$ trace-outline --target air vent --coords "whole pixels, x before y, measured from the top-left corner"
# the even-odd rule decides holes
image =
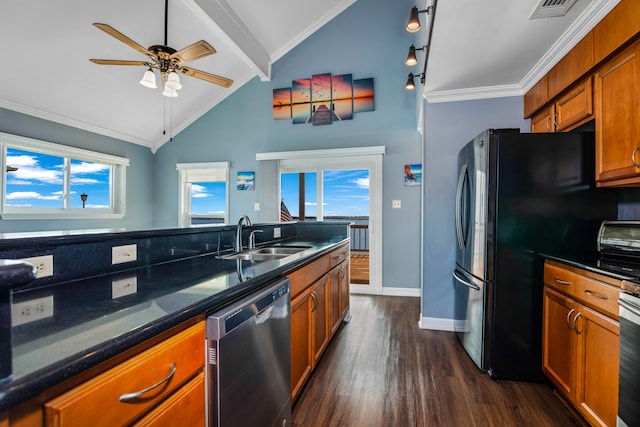
[[[577,0],[541,0],[531,14],[529,19],[534,19],[564,16],[566,14],[576,1]]]

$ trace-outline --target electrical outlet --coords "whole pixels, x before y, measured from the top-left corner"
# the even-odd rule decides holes
[[[123,263],[132,262],[137,260],[137,244],[133,244],[129,245],[116,246],[112,247],[112,265]]]
[[[281,236],[281,229],[279,227],[275,227],[273,230],[273,237],[276,238],[280,238]]]
[[[401,207],[401,200],[392,200],[392,208],[396,209],[400,209]]]
[[[33,264],[36,268],[36,279],[53,276],[53,255],[47,255],[43,256],[25,258],[20,260]]]
[[[260,211],[260,204],[261,203],[258,202],[254,203],[254,211]]]
[[[12,326],[16,326],[50,317],[54,315],[53,295],[48,296],[12,304]]]
[[[119,298],[128,295],[137,293],[137,276],[132,276],[124,279],[116,280],[112,281],[112,299]]]

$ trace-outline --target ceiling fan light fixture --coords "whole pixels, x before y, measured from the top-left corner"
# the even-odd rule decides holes
[[[171,98],[175,98],[179,96],[176,90],[170,88],[166,86],[165,87],[162,93],[163,96]]]
[[[173,71],[168,74],[167,80],[165,84],[165,88],[167,88],[171,89],[175,91],[181,90],[182,88],[178,74],[174,71]]]
[[[148,88],[155,89],[157,88],[155,75],[152,69],[150,67],[144,74],[142,79],[138,82],[142,85]]]

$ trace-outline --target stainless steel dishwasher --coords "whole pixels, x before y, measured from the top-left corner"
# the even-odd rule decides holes
[[[207,337],[208,357],[207,372],[209,409],[208,414],[208,425],[218,427],[253,427],[272,426],[285,427],[291,425],[290,382],[290,284],[288,279],[283,279],[209,316],[207,320]]]

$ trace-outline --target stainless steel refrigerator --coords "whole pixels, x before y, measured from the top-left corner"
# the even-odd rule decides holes
[[[471,141],[459,152],[458,163],[459,168],[455,210],[456,250],[456,267],[453,273],[455,330],[463,346],[475,364],[493,378],[538,382],[543,381],[541,352],[543,263],[540,253],[563,254],[596,253],[596,232],[603,219],[617,219],[617,198],[614,190],[594,188],[595,156],[594,134],[590,132],[562,133],[521,133],[516,129],[488,129]]]

